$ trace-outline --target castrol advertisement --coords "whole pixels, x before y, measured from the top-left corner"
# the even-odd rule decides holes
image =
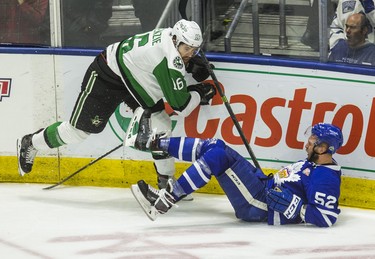
[[[244,134],[261,167],[278,168],[297,160],[305,158],[306,154],[304,146],[310,132],[306,132],[310,126],[320,122],[331,123],[343,129],[344,143],[342,147],[334,157],[343,168],[343,175],[356,176],[360,175],[367,178],[374,178],[375,136],[375,85],[370,76],[362,76],[340,73],[293,68],[260,66],[226,63],[215,63],[215,74],[224,92],[223,98],[217,93],[209,105],[197,107],[187,118],[172,117],[174,124],[173,135],[206,138],[218,137],[222,139],[251,161],[251,157],[244,144],[223,101],[225,97],[234,112]],[[117,118],[122,118],[130,115],[123,109],[119,108]]]
[[[226,101],[233,111],[250,146],[261,167],[278,169],[292,162],[305,158],[306,154],[304,146],[309,133],[305,131],[312,125],[319,122],[325,122],[334,124],[342,129],[344,136],[344,144],[334,157],[343,168],[343,174],[352,177],[375,179],[375,81],[372,76],[328,71],[276,66],[212,62],[215,66],[214,72],[224,92],[224,97],[218,94],[211,100],[209,105],[199,106],[186,119],[172,114],[173,110],[169,110],[173,124],[173,136],[182,136],[206,138],[219,137],[250,161],[250,156],[236,128],[225,104]],[[0,152],[1,156],[15,156],[15,143],[17,138],[59,121],[68,120],[80,90],[83,75],[94,57],[89,56],[39,55],[12,55],[2,54],[3,64],[14,62],[20,66],[2,66],[0,77],[0,114],[3,119]],[[98,157],[120,144],[124,138],[132,113],[123,103],[117,109],[109,121],[104,131],[98,134],[93,134],[83,142],[59,148],[59,157]],[[111,159],[152,160],[151,154],[125,147],[107,156]],[[57,156],[56,150],[38,152],[38,156]]]

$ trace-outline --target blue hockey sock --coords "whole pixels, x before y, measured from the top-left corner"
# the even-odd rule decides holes
[[[168,153],[172,156],[179,159],[179,160],[188,161],[194,161],[196,158],[196,149],[200,140],[200,139],[195,138],[181,137],[173,137],[169,139]],[[162,142],[160,142],[160,147],[162,147]]]

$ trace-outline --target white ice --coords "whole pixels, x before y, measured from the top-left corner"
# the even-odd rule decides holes
[[[344,258],[375,258],[375,210],[341,207],[342,212],[337,223],[332,228],[322,228],[306,225],[280,226],[269,226],[265,223],[248,223],[237,220],[225,195],[200,194],[195,193],[193,202],[183,201],[178,203],[179,207],[173,209],[153,222],[149,220],[131,194],[130,189],[90,187],[74,187],[64,186],[49,190],[41,190],[49,185],[1,183],[0,188],[1,201],[0,224],[0,257],[5,259],[42,258],[99,258],[164,258],[175,258],[179,259],[192,258]]]

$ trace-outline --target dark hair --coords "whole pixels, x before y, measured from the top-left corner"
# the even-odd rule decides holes
[[[370,22],[365,13],[361,11],[361,12],[358,13],[361,14],[362,17],[361,22],[361,29],[367,28],[368,32],[366,33],[369,34],[372,32],[373,28]]]

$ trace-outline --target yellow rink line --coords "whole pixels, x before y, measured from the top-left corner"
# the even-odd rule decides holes
[[[152,161],[119,160],[111,159],[103,159],[87,168],[67,181],[65,185],[91,186],[108,187],[117,187],[128,188],[133,184],[142,179],[156,187],[156,176]],[[0,182],[29,183],[34,183],[53,184],[65,178],[93,160],[88,158],[62,158],[58,159],[50,157],[36,157],[33,172],[22,177],[18,176],[16,156],[2,156],[0,159]],[[347,177],[342,177],[340,205],[346,206],[375,209],[375,180],[363,179]],[[209,183],[198,191],[203,193],[224,194],[214,176]],[[179,175],[190,165],[187,163],[182,163],[176,162],[176,169],[177,175]],[[276,171],[271,169],[263,169],[266,174]]]

